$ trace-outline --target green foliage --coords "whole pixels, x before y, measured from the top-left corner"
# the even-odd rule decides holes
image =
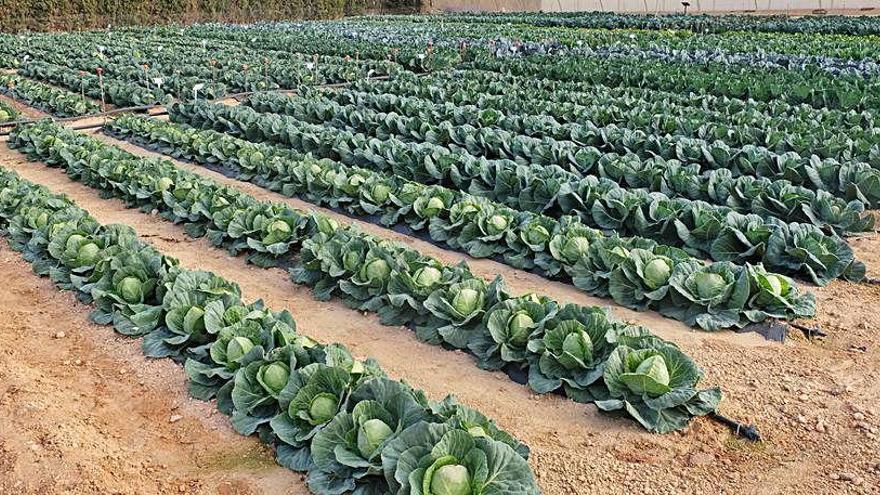
[[[410,454],[390,445],[401,437],[420,449],[432,448],[432,438],[423,438],[418,431],[441,431],[459,447],[447,446],[444,455],[458,455],[475,480],[474,493],[503,493],[533,495],[539,493],[533,474],[525,459],[529,451],[475,410],[459,405],[452,396],[439,403],[429,402],[423,392],[387,378],[374,360],[358,361],[340,344],[323,345],[295,333],[295,324],[289,313],[266,310],[260,301],[243,303],[236,285],[211,273],[177,268],[175,259],[166,258],[139,240],[132,228],[101,225],[66,198],[0,169],[0,229],[41,275],[49,274],[60,288],[74,291],[84,301],[95,293],[110,316],[102,315],[101,324],[130,318],[129,306],[143,300],[156,302],[160,297],[155,288],[164,287],[154,330],[144,338],[144,352],[149,356],[187,356],[185,368],[189,376],[189,390],[196,398],[207,399],[216,396],[219,410],[231,416],[233,427],[245,436],[258,432],[262,440],[274,446],[279,464],[307,473],[309,486],[315,494],[326,495],[358,489],[360,493],[388,493],[398,482],[386,461],[386,455]],[[457,486],[455,477],[443,472],[434,475],[436,494]],[[89,284],[70,284],[71,277],[89,281],[95,274],[104,288],[99,292]],[[54,270],[69,269],[69,278],[56,277]],[[133,334],[128,324],[116,328],[126,334]],[[106,292],[119,289],[122,295]]]
[[[277,261],[298,252],[291,274],[294,281],[314,287],[315,296],[323,300],[335,295],[354,308],[378,313],[387,324],[412,326],[420,340],[469,350],[483,367],[496,369],[508,365],[526,370],[537,364],[542,372],[530,382],[542,393],[560,389],[576,400],[591,401],[609,394],[593,373],[607,360],[609,350],[623,344],[619,335],[646,336],[649,332],[611,320],[603,308],[574,306],[559,314],[558,303],[540,295],[512,296],[499,278],[490,283],[474,276],[466,265],[446,266],[407,247],[342,226],[321,214],[291,211],[305,223],[291,230],[291,243],[278,253]],[[382,374],[372,367],[359,364],[337,352],[332,360],[291,336],[293,320],[236,302],[238,289],[197,271],[164,284],[165,325],[150,332],[144,342],[148,353],[186,357],[192,394],[206,398],[215,396],[241,432],[272,431],[286,443],[279,453],[283,464],[305,469],[312,460],[304,451],[308,440],[344,409],[351,391],[365,378]],[[217,245],[253,255],[260,247],[241,242],[235,218],[249,219],[264,211],[278,211],[280,204],[258,202],[252,197],[174,166],[170,162],[136,157],[119,149],[48,122],[17,128],[12,137],[13,147],[67,169],[71,176],[146,211],[154,211],[170,221],[185,223],[185,230],[192,236],[206,236]],[[290,371],[288,383],[282,391],[268,385],[263,364],[284,363]],[[444,413],[480,433],[507,441],[481,421]],[[51,215],[43,221],[43,211],[35,209],[26,216],[31,224],[50,225]],[[687,302],[675,307],[696,308],[696,315],[714,315],[715,306],[701,307]],[[612,256],[626,256],[622,246],[604,246]],[[757,318],[742,305],[732,309],[734,314]],[[244,236],[252,240],[264,239],[260,229]],[[159,177],[169,179],[162,188],[155,187]],[[800,300],[790,289],[784,299]],[[778,300],[761,298],[777,308]],[[763,295],[764,290],[756,281],[754,289]],[[294,344],[292,352],[277,350]],[[751,279],[746,279],[746,290],[751,290]],[[333,371],[315,371],[329,365]],[[724,270],[713,265],[705,270]]]

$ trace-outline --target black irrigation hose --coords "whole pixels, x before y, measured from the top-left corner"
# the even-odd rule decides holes
[[[726,417],[715,411],[708,413],[708,417],[715,421],[728,427],[736,436],[752,442],[761,442],[762,439],[755,425],[745,425],[734,420]]]
[[[866,277],[862,282],[862,283],[872,285],[880,285],[880,278],[872,277]]]
[[[827,333],[823,332],[820,327],[809,327],[795,323],[789,321],[788,325],[799,330],[809,339],[820,337],[827,337]]]
[[[165,107],[165,104],[151,104],[153,105],[148,105],[132,107],[118,108],[101,112],[76,116],[58,118],[49,116],[38,119],[20,119],[20,120],[4,122],[0,123],[0,127],[13,126],[20,124],[25,124],[37,122],[46,118],[50,118],[56,122],[63,122],[79,120],[117,114],[121,113],[145,111],[155,108]]]

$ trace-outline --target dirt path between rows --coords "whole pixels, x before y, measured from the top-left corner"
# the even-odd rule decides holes
[[[0,94],[0,99],[14,108],[21,114],[21,119],[29,118],[32,119],[37,119],[47,117],[48,114],[40,110],[24,104],[21,102],[4,94]]]
[[[109,327],[94,326],[88,319],[88,307],[77,302],[72,295],[58,292],[48,279],[36,278],[26,261],[0,241],[0,268],[5,288],[0,293],[0,393],[0,494],[116,494],[201,493],[245,495],[260,493],[309,493],[298,475],[276,465],[268,452],[256,439],[243,439],[228,426],[228,422],[212,405],[187,399],[183,370],[168,360],[146,360],[141,354],[138,341],[116,336]]]
[[[734,439],[724,428],[702,419],[682,433],[659,436],[645,433],[630,421],[598,414],[593,406],[577,405],[558,397],[537,397],[500,374],[477,370],[468,356],[419,343],[406,329],[380,326],[373,316],[360,316],[336,302],[316,303],[306,288],[293,285],[281,270],[262,270],[251,267],[202,241],[188,240],[181,229],[156,217],[124,209],[120,201],[99,199],[94,190],[68,180],[63,172],[24,162],[16,152],[1,150],[0,164],[60,192],[65,192],[103,222],[124,222],[136,227],[141,235],[166,253],[179,257],[184,266],[208,269],[240,283],[247,299],[262,297],[271,307],[291,309],[305,335],[348,344],[360,357],[375,356],[391,374],[426,390],[434,399],[453,391],[466,403],[479,408],[533,447],[532,463],[545,494],[592,493],[880,493],[879,431],[880,361],[877,356],[880,294],[878,287],[837,282],[815,291],[820,302],[819,324],[831,335],[826,341],[809,342],[795,338],[783,345],[725,333],[710,335],[667,327],[669,333],[706,371],[706,385],[720,385],[726,394],[721,413],[756,423],[766,439],[762,445],[745,444]],[[510,282],[526,284],[564,300],[562,286],[523,273]],[[874,271],[880,243],[875,237],[869,237],[854,243]],[[258,188],[237,182],[235,186],[254,194]],[[588,302],[575,290],[571,300]],[[474,262],[475,271],[492,269]],[[657,317],[660,323],[676,326],[675,322]],[[68,408],[68,403],[60,400],[55,407]],[[420,250],[421,241],[409,241]]]

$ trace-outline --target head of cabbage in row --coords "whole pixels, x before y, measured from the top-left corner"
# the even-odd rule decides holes
[[[634,338],[622,336],[619,346],[611,353],[606,364],[603,379],[608,391],[608,398],[596,401],[596,405],[602,410],[611,411],[624,410],[650,431],[663,433],[683,428],[693,417],[707,414],[715,410],[722,396],[718,387],[702,390],[695,388],[704,374],[693,361],[673,344],[655,338],[642,336]]]

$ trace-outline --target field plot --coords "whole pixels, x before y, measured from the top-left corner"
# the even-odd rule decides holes
[[[23,343],[0,352],[0,428],[0,493],[263,493],[472,495],[602,493],[879,493],[880,361],[879,355],[880,251],[875,212],[880,206],[880,21],[872,18],[643,17],[600,14],[367,16],[326,22],[146,27],[0,37],[0,226],[4,291],[0,339]]]

